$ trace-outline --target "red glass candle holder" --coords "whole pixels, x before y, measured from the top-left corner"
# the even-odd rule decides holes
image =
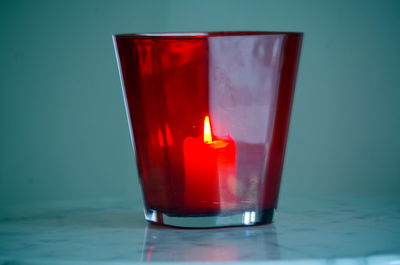
[[[144,197],[146,219],[151,222],[180,227],[212,227],[262,224],[271,222],[277,202],[298,62],[302,38],[302,33],[262,32],[211,32],[199,33],[124,34],[114,36],[115,43],[127,110],[136,153],[136,159]]]

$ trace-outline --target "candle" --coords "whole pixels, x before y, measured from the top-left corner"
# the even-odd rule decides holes
[[[213,139],[209,117],[207,115],[204,120],[204,132],[202,137],[187,137],[184,141],[183,154],[184,152],[184,170],[185,174],[184,197],[186,206],[198,210],[218,210],[222,208],[230,208],[234,206],[236,202],[236,148],[233,139]]]

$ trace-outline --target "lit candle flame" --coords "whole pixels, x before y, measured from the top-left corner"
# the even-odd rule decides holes
[[[209,116],[206,116],[204,120],[204,143],[210,144],[211,142],[212,144],[212,136],[210,122]]]

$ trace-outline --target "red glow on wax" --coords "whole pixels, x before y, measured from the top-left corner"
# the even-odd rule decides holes
[[[185,194],[184,199],[186,205],[194,209],[215,208],[235,207],[236,201],[236,147],[234,141],[228,138],[224,139],[213,139],[211,128],[210,119],[207,115],[204,120],[204,132],[202,137],[187,137],[184,141],[184,153],[185,185]]]

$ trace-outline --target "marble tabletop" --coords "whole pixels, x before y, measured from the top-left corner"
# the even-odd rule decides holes
[[[225,262],[247,264],[358,264],[373,264],[400,265],[400,200],[396,198],[314,198],[295,197],[282,198],[273,224],[251,227],[208,229],[175,229],[146,224],[141,209],[133,202],[126,200],[111,200],[30,205],[0,209],[0,264],[133,264],[145,262]]]

